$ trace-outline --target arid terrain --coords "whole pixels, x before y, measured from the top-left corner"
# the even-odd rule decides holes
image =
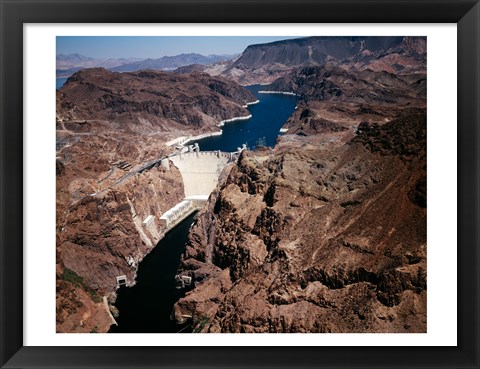
[[[176,304],[176,317],[192,314],[203,332],[421,332],[426,330],[426,182],[425,159],[426,119],[424,111],[416,108],[383,125],[362,123],[355,138],[342,145],[305,142],[301,145],[280,144],[273,152],[257,153],[244,152],[237,165],[233,166],[216,193],[211,197],[208,208],[200,214],[191,234],[188,249],[182,264],[183,272],[189,273],[197,283],[197,287]]]
[[[160,216],[184,198],[184,185],[179,171],[171,161],[168,169],[158,162],[176,149],[166,143],[179,137],[217,132],[220,121],[250,114],[245,105],[257,98],[241,85],[265,84],[264,91],[296,93],[299,97],[297,108],[284,125],[275,147],[243,151],[236,162],[227,165],[205,207],[197,214],[178,273],[192,277],[193,284],[174,307],[174,317],[180,324],[190,317],[194,332],[427,332],[426,162],[426,39],[421,37],[313,37],[249,46],[236,60],[209,65],[183,66],[173,73],[148,70],[118,74],[101,68],[80,70],[57,93],[57,150],[56,169],[57,191],[57,332],[107,332],[113,321],[109,312],[116,316],[115,300],[116,276],[126,275],[128,285],[134,285],[139,263],[162,236],[159,226],[145,230],[141,222],[149,215]]]
[[[138,264],[161,237],[159,228],[150,233],[142,229],[142,221],[149,215],[160,216],[184,198],[182,178],[173,164],[168,171],[157,164],[150,167],[144,165],[175,151],[164,144],[173,137],[217,131],[220,120],[249,114],[243,104],[254,100],[254,96],[240,86],[218,77],[198,74],[193,77],[154,71],[127,73],[114,73],[101,68],[83,70],[74,74],[57,94],[57,160],[56,164],[57,196],[57,330],[61,332],[106,332],[112,323],[102,298],[106,295],[111,303],[115,300],[116,276],[127,275],[127,284],[133,284]]]

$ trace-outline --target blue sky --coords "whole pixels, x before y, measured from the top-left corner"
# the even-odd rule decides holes
[[[170,56],[185,53],[198,53],[203,55],[218,54],[234,54],[241,53],[249,44],[266,43],[289,38],[298,38],[299,36],[200,36],[197,37],[193,36],[58,36],[56,42],[57,49],[56,54],[70,54],[77,53],[86,56],[96,58],[127,58],[131,57],[142,58],[159,58],[163,56]]]

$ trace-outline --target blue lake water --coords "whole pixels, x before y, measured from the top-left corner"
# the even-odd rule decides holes
[[[61,88],[65,83],[68,78],[69,77],[59,77],[61,78],[56,78],[56,88],[57,90]]]
[[[243,144],[246,144],[249,149],[254,149],[259,143],[265,146],[272,147],[275,145],[280,129],[294,110],[298,99],[297,96],[276,94],[259,94],[258,91],[264,89],[266,86],[256,85],[246,87],[261,101],[257,104],[248,106],[248,109],[252,115],[251,119],[243,121],[238,121],[225,124],[222,128],[223,133],[219,136],[215,136],[195,141],[199,144],[201,151],[207,151],[218,150],[230,152],[234,151]]]

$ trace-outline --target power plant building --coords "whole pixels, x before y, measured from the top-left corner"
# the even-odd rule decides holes
[[[178,220],[183,219],[183,215],[193,210],[192,201],[184,200],[173,207],[166,212],[159,218],[160,226],[166,228],[172,225]]]

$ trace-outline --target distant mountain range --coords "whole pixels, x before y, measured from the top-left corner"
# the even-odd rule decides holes
[[[121,65],[110,69],[113,71],[128,72],[147,69],[158,70],[174,70],[178,68],[194,64],[206,65],[213,64],[218,62],[233,59],[234,55],[210,55],[206,56],[194,53],[189,53],[187,54],[182,54],[174,56],[165,56],[161,58],[153,59],[148,59],[128,64]]]
[[[190,53],[151,59],[96,59],[76,54],[57,56],[57,77],[67,77],[82,68],[100,67],[118,72],[132,72],[140,70],[159,70],[174,71],[178,74],[202,71],[214,76],[219,75],[243,85],[256,84],[269,84],[298,68],[329,65],[340,67],[348,71],[362,71],[366,70],[381,71],[397,74],[426,73],[426,37],[412,37],[392,36],[388,37],[366,36],[343,36],[333,37],[315,36],[293,39],[289,39],[269,43],[249,45],[240,55],[210,55],[206,56],[194,53]]]
[[[122,58],[116,59],[112,58],[106,59],[97,59],[77,54],[67,54],[69,55],[60,54],[56,56],[56,72],[57,78],[62,77],[68,77],[80,69],[89,68],[100,67],[114,71],[123,72],[129,72],[148,69],[157,70],[173,70],[182,67],[194,64],[203,65],[207,65],[223,61],[229,60],[235,57],[234,55],[210,55],[206,56],[194,53],[171,56],[165,56],[161,58],[152,59],[132,58]]]
[[[116,58],[98,59],[90,57],[84,56],[76,53],[67,55],[63,54],[56,55],[56,70],[62,70],[87,68],[96,67],[111,68],[119,66],[125,64],[136,62],[143,60],[142,58]]]

